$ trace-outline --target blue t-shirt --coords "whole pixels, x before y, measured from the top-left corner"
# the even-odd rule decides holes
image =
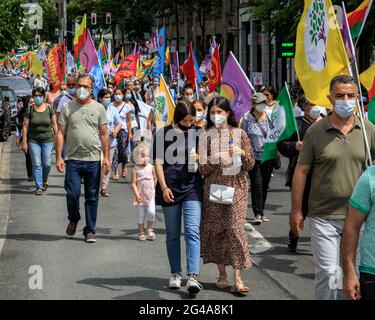
[[[365,229],[361,241],[360,262],[359,271],[375,275],[375,200],[375,168],[373,165],[364,172],[358,181],[351,197],[349,201],[350,205],[361,213],[367,216],[365,225]]]
[[[174,197],[174,203],[166,203],[163,198],[163,193],[158,182],[156,189],[156,204],[165,207],[172,206],[185,201],[198,201],[203,202],[203,182],[199,172],[189,172],[188,167],[188,154],[192,146],[197,150],[197,138],[188,139],[188,132],[184,132],[175,130],[172,125],[158,130],[154,139],[153,148],[153,157],[154,161],[162,161],[166,184],[172,190]],[[196,132],[201,128],[194,127],[188,131]]]

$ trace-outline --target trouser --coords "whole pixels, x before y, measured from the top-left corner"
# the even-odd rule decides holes
[[[360,275],[360,280],[361,296],[361,300],[370,300],[374,301],[375,299],[375,275],[361,272]]]
[[[264,208],[267,196],[269,185],[274,164],[274,160],[265,161],[262,165],[260,160],[256,160],[254,166],[249,174],[250,176],[252,207],[255,216],[264,216]]]
[[[29,149],[30,157],[32,164],[34,178],[36,189],[43,189],[43,182],[48,181],[48,177],[50,172],[52,159],[51,158],[53,146],[53,143],[43,143],[29,142]]]
[[[99,198],[99,192],[101,172],[100,161],[88,161],[70,160],[66,162],[65,188],[67,195],[68,220],[72,222],[77,222],[81,219],[80,212],[79,203],[81,191],[81,179],[83,178],[84,183],[85,201],[85,211],[86,225],[83,231],[84,236],[89,232],[95,233],[96,224]]]
[[[187,274],[199,274],[200,262],[200,224],[202,207],[202,203],[198,201],[186,201],[169,207],[163,207],[165,219],[166,233],[166,244],[171,273],[181,273],[182,270],[181,265],[181,248],[180,244],[181,230],[181,217],[183,214],[184,224],[184,231],[186,247],[187,269]]]
[[[112,167],[114,171],[117,171],[118,169],[119,164],[122,164],[123,168],[128,162],[128,143],[129,145],[128,137],[128,133],[123,128],[119,133],[116,139],[117,139],[117,157],[115,156],[113,160],[113,164]]]
[[[27,174],[29,178],[33,176],[33,171],[32,162],[30,157],[30,153],[29,150],[26,154],[25,152],[26,166]]]
[[[138,224],[144,224],[145,220],[146,216],[147,217],[147,221],[152,222],[154,222],[156,214],[155,201],[154,201],[148,205],[137,206],[138,214]]]
[[[105,174],[103,170],[101,173],[101,190],[107,190],[108,188],[111,173],[110,169],[108,173],[109,174]],[[110,151],[109,159],[110,163],[110,168],[112,165],[112,163],[115,151],[117,147],[118,146],[113,146],[115,147],[111,147],[109,151]],[[101,157],[103,161],[103,153],[101,156]]]

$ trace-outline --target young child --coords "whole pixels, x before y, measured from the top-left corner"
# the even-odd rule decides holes
[[[135,164],[135,166],[132,172],[132,188],[135,200],[134,204],[138,209],[138,224],[139,232],[138,239],[142,241],[146,240],[154,241],[156,237],[153,227],[155,219],[155,197],[156,175],[154,166],[149,163],[150,152],[148,147],[145,143],[141,142],[136,144],[133,152],[132,159]],[[147,216],[147,229],[146,234],[144,227],[145,216]]]

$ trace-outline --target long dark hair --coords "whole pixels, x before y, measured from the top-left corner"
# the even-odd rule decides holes
[[[235,115],[230,105],[230,103],[227,98],[223,97],[215,97],[209,102],[207,114],[208,114],[207,121],[207,129],[208,129],[214,126],[214,124],[211,119],[210,114],[211,109],[216,106],[226,112],[230,112],[229,116],[227,121],[230,126],[234,127],[238,127],[238,123],[236,120]]]
[[[176,125],[181,121],[187,116],[189,115],[194,116],[196,115],[196,111],[193,105],[190,101],[186,100],[183,99],[177,103],[174,114],[174,122]]]

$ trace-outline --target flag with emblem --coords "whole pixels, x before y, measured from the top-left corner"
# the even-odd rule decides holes
[[[161,128],[167,126],[171,124],[173,120],[175,106],[169,90],[164,79],[163,75],[161,73],[160,77],[160,81],[159,94],[155,99],[155,123],[157,128]]]
[[[295,60],[294,64],[297,76],[305,93],[306,98],[314,104],[329,108],[333,108],[328,99],[330,82],[336,75],[350,75],[349,62],[344,45],[335,13],[330,0],[305,0],[303,13],[297,29],[296,49]]]

